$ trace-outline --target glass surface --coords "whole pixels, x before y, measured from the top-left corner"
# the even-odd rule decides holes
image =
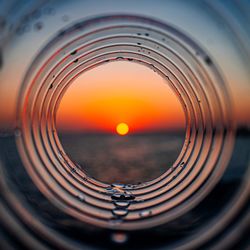
[[[100,249],[104,248],[145,249],[246,249],[249,245],[248,233],[249,195],[249,128],[250,58],[249,1],[183,1],[149,1],[116,0],[100,1],[30,1],[1,0],[0,5],[0,183],[1,190],[0,217],[0,247],[4,249],[12,248],[37,249]]]

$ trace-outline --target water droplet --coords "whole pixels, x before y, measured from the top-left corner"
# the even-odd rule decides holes
[[[42,22],[38,22],[34,24],[34,29],[38,31],[42,29],[43,27],[43,23]]]
[[[111,198],[115,200],[122,200],[123,194],[119,193],[116,193],[112,195]]]
[[[119,225],[124,221],[120,218],[113,218],[109,220],[109,224],[113,226]]]
[[[80,201],[84,201],[85,200],[83,195],[82,194],[78,194],[77,197]]]
[[[49,87],[49,89],[52,89],[53,88],[53,84],[51,83]]]
[[[151,215],[152,215],[152,211],[150,210],[146,210],[144,211],[143,211],[139,213],[140,217],[147,217]]]
[[[126,234],[122,232],[116,232],[111,235],[111,240],[116,243],[121,244],[125,244],[123,243],[127,242],[128,238],[127,234]]]
[[[115,206],[123,208],[126,208],[131,204],[127,201],[116,201],[114,202]]]
[[[77,52],[77,50],[75,50],[70,53],[71,55],[75,55]]]
[[[75,173],[76,172],[76,168],[72,168],[71,171],[71,173]]]
[[[61,159],[63,159],[62,155],[59,153],[58,152],[58,157]]]
[[[14,133],[16,137],[20,137],[22,133],[20,128],[16,128],[14,132]]]
[[[120,57],[116,57],[116,60],[120,60],[125,59],[123,57],[119,56]]]
[[[113,194],[114,191],[112,187],[108,187],[105,189],[109,192],[112,192]]]
[[[205,61],[207,65],[211,65],[212,63],[212,61],[209,56],[205,56],[204,61]]]
[[[138,42],[137,45],[141,45],[142,44]]]
[[[126,186],[123,184],[117,183],[119,184],[113,183],[115,184],[111,184],[111,187],[115,187],[124,188]]]
[[[135,186],[131,184],[127,184],[125,188],[130,189],[131,189]]]
[[[72,62],[77,63],[78,61],[78,59],[76,59]]]
[[[67,22],[69,21],[69,16],[67,15],[63,15],[62,17],[62,21]]]
[[[144,199],[138,198],[133,202],[141,203],[145,201]]]
[[[84,181],[88,181],[88,178],[87,177],[83,177],[82,180]]]
[[[114,194],[110,197],[114,200],[132,200],[136,198],[131,194],[120,193],[116,193]]]
[[[116,193],[123,193],[124,191],[124,189],[119,187],[113,187],[113,192]]]
[[[147,33],[145,33],[145,36],[149,36],[149,34]]]
[[[123,217],[127,215],[128,214],[128,210],[124,208],[116,208],[112,210],[113,215],[117,216],[118,217]]]

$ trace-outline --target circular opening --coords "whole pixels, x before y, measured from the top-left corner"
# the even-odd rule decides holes
[[[64,212],[84,223],[110,229],[129,230],[145,229],[169,223],[187,213],[204,198],[220,179],[227,165],[227,160],[233,144],[230,117],[230,104],[224,82],[216,67],[213,58],[195,42],[179,31],[170,26],[140,17],[111,16],[77,24],[62,32],[44,48],[29,70],[24,82],[26,87],[20,97],[19,119],[16,136],[17,143],[27,170],[34,181],[43,193]],[[174,158],[173,145],[171,139],[182,131],[184,140]],[[82,162],[71,155],[62,139],[62,135],[70,135],[73,154],[79,152]],[[64,106],[70,115],[62,114],[62,108],[67,96],[78,81],[81,86]],[[176,117],[178,113],[183,113],[183,127],[179,126]],[[92,82],[86,77],[92,74],[95,79],[99,68],[99,82]],[[124,61],[135,70],[137,66],[145,70],[131,73]],[[113,183],[110,185],[93,180],[89,175],[99,180]],[[116,132],[121,123],[123,128],[122,136]],[[177,105],[172,105],[169,93],[175,98]],[[110,65],[109,74],[101,72]],[[146,177],[141,173],[150,173],[156,176]],[[146,69],[155,77],[147,76]],[[104,81],[107,74],[111,80]],[[77,139],[85,144],[77,144]],[[174,108],[179,105],[180,112]],[[163,171],[156,172],[161,166]],[[60,121],[59,117],[63,118],[64,124]],[[169,156],[173,157],[173,161],[169,161]],[[164,172],[159,178],[153,178]],[[120,70],[113,65],[120,65]],[[164,112],[166,119],[161,118]],[[154,180],[145,183],[149,178]],[[147,168],[146,164],[150,165],[151,169]],[[176,222],[184,224],[182,220]],[[161,158],[163,165],[159,164]],[[58,130],[61,142],[58,137]]]
[[[180,101],[165,79],[151,69],[138,63],[122,61],[117,61],[104,64],[80,75],[70,86],[62,97],[56,116],[57,128],[60,140],[65,151],[74,163],[90,176],[98,180],[108,183],[136,183],[148,181],[159,176],[169,169],[178,157],[184,143],[186,122],[184,112]]]

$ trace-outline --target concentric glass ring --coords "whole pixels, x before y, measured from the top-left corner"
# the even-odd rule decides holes
[[[48,197],[56,201],[66,212],[80,220],[98,226],[108,228],[118,228],[124,230],[135,230],[164,224],[185,213],[203,199],[216,184],[222,175],[228,162],[233,145],[233,125],[231,121],[230,100],[222,77],[209,55],[196,43],[175,28],[150,19],[134,16],[105,16],[81,22],[61,32],[40,52],[26,76],[23,85],[23,89],[19,97],[19,115],[20,127],[22,135],[17,137],[20,152],[28,172],[41,191]],[[89,70],[102,64],[116,60],[127,60],[142,64],[154,70],[163,77],[176,93],[185,110],[186,118],[186,133],[185,144],[178,158],[171,169],[155,180],[137,185],[125,185],[120,188],[120,194],[128,194],[132,197],[126,209],[118,208],[112,195],[118,191],[111,186],[92,179],[85,173],[68,157],[61,144],[57,134],[56,125],[56,111],[65,92],[72,82],[80,75]],[[141,216],[144,210],[150,211],[147,216]],[[115,219],[119,220],[122,216],[122,223],[114,223]],[[116,211],[120,209],[121,216],[116,216]],[[80,200],[83,195],[85,202]]]

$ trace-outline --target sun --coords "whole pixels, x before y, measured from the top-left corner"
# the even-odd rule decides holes
[[[119,123],[116,127],[116,132],[120,135],[126,135],[129,131],[129,126],[125,123]]]

